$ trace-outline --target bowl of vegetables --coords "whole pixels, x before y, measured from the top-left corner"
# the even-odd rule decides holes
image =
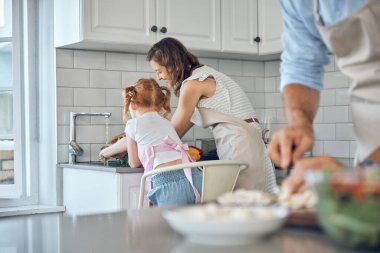
[[[380,167],[375,168],[344,169],[336,171],[321,170],[319,171],[310,171],[306,176],[306,180],[313,183],[318,195],[318,203],[316,209],[319,222],[327,234],[333,239],[341,245],[353,248],[380,248]]]

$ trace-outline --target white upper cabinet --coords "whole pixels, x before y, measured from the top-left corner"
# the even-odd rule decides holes
[[[281,41],[282,25],[282,17],[279,4],[277,0],[222,0],[222,51],[237,53],[258,54],[262,55],[278,53],[282,51]]]
[[[190,48],[204,50],[220,50],[221,45],[220,38],[220,0],[95,0],[55,0],[55,47],[65,46],[75,48],[97,49],[132,50],[141,46],[151,46],[162,38],[168,36],[177,38]]]
[[[259,54],[268,54],[277,53],[282,51],[281,39],[282,29],[282,25],[283,21],[280,6],[278,0],[258,0],[258,37],[260,37],[259,48]]]
[[[222,0],[222,47],[223,51],[227,52],[240,53],[247,53],[258,54],[258,43],[255,42],[254,39],[258,34],[257,19],[257,0]]]
[[[221,46],[220,31],[220,24],[221,20],[220,13],[220,0],[157,0],[157,25],[160,32],[165,27],[166,33],[159,32],[157,40],[166,37],[174,37],[178,39],[188,47],[193,49],[208,50],[206,49],[220,51]]]

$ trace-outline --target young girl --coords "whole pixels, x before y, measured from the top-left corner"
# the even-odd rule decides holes
[[[187,155],[188,146],[182,143],[171,122],[160,115],[159,112],[164,110],[164,116],[170,113],[170,92],[168,88],[159,86],[157,82],[153,79],[139,79],[134,86],[128,87],[123,90],[124,106],[124,119],[126,122],[126,137],[100,152],[99,156],[107,159],[118,154],[128,152],[128,160],[131,167],[138,167],[143,166],[145,172],[181,163],[191,162],[193,160]],[[202,184],[202,172],[196,168],[186,168],[188,169],[158,174],[147,180],[146,188],[148,198],[154,206],[177,205],[199,203]],[[128,111],[130,118],[128,120]]]

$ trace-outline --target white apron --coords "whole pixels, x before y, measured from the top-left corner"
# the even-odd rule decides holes
[[[242,119],[224,114],[211,109],[203,108],[197,108],[193,115],[191,121],[195,124],[202,127],[211,127],[215,139],[218,157],[222,160],[241,160],[249,163],[249,168],[240,172],[236,185],[236,188],[252,189],[264,191],[271,193],[275,193],[276,183],[273,167],[266,166],[266,159],[267,155],[265,151],[266,148],[261,135],[253,126],[251,126]]]
[[[323,21],[319,14],[318,0],[314,0],[314,12],[318,29],[329,50],[335,54],[337,59],[337,64],[343,73],[355,81],[350,88],[350,97],[352,108],[352,116],[354,128],[357,137],[358,147],[356,158],[356,162],[361,162],[364,160],[380,146],[380,0],[369,0],[367,5],[366,5],[343,20],[333,25],[327,27],[323,25]]]

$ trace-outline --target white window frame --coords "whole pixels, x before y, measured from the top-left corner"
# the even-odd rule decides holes
[[[36,115],[35,96],[35,70],[34,66],[35,58],[35,38],[34,34],[35,30],[35,8],[33,1],[29,2],[24,0],[12,0],[12,44],[13,90],[13,128],[14,152],[14,176],[15,180],[14,184],[4,185],[0,185],[0,207],[4,207],[36,204],[38,200],[38,173],[31,173],[31,169],[38,168],[38,159],[30,159],[39,152],[33,141],[36,131],[35,127],[31,126],[36,124],[33,119]],[[27,6],[30,2],[31,6]]]

